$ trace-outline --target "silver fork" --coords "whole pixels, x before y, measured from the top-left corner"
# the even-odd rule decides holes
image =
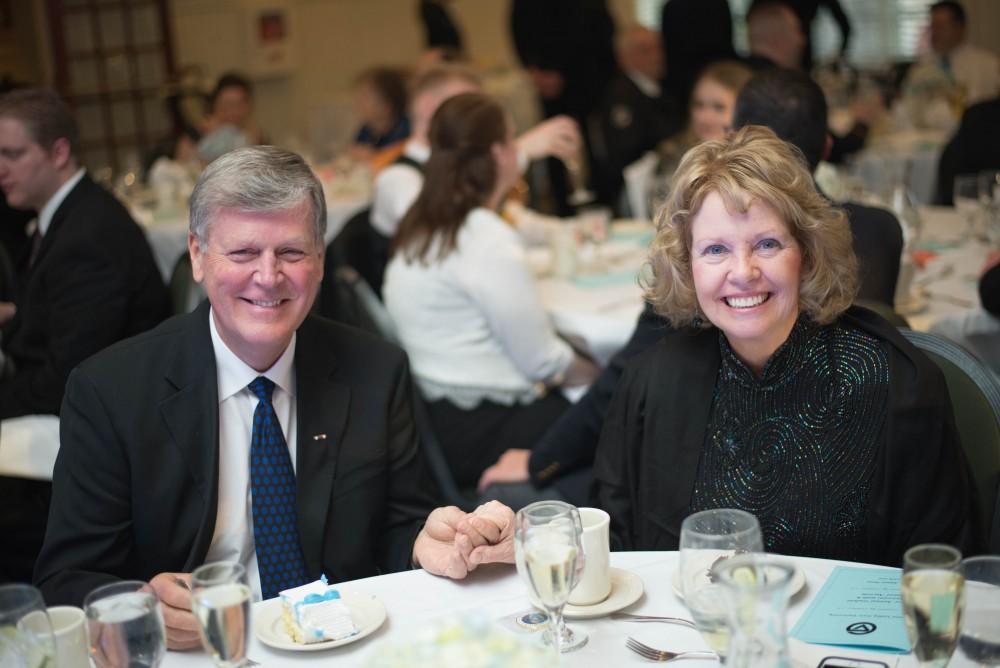
[[[635,622],[659,622],[679,625],[694,629],[696,627],[693,621],[681,618],[665,616],[643,615],[620,612],[610,614],[610,619]]]
[[[701,658],[719,660],[719,655],[712,651],[688,651],[676,653],[663,650],[655,649],[640,642],[631,637],[627,637],[626,646],[633,651],[650,660],[660,662],[668,662],[676,660]]]

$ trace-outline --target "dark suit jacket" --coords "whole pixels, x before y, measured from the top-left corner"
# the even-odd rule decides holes
[[[29,247],[18,265],[17,314],[4,332],[3,349],[16,368],[14,376],[0,384],[0,419],[39,413],[58,414],[69,372],[83,360],[115,342],[151,328],[170,314],[170,300],[143,232],[117,200],[85,175],[60,204],[42,241],[33,266],[28,267]]]
[[[981,277],[979,287],[979,292],[982,305],[985,310],[997,316],[1000,316],[1000,265],[995,265]]]
[[[712,328],[696,332],[686,331],[662,339],[629,363],[609,408],[594,465],[597,506],[609,512],[614,550],[677,550],[681,524],[689,511],[720,363],[718,331]],[[975,487],[959,439],[945,382],[941,371],[885,321],[871,312],[854,306],[841,320],[880,338],[889,357],[890,386],[885,427],[876,448],[876,464],[868,497],[866,545],[861,561],[898,566],[906,548],[919,543],[942,542],[958,546],[964,552],[973,554],[982,547]]]
[[[953,201],[953,187],[955,175],[964,174],[974,174],[982,170],[1000,169],[1000,97],[970,106],[963,114],[959,129],[944,150],[939,162],[936,201],[940,204],[951,205]]]
[[[893,305],[895,292],[903,246],[902,230],[899,222],[893,213],[884,209],[849,202],[840,205],[847,214],[853,237],[853,248],[859,260],[861,283],[857,299],[871,300]]]
[[[587,130],[594,159],[591,164],[592,182],[600,201],[613,207],[618,204],[623,184],[623,169],[669,137],[682,130],[686,121],[686,116],[678,104],[669,96],[649,97],[625,73],[619,73],[611,82],[602,103],[589,119]]]
[[[53,499],[45,543],[36,565],[35,580],[49,604],[78,604],[93,587],[120,578],[147,580],[162,571],[188,572],[204,562],[214,532],[218,497],[218,409],[216,368],[208,324],[207,301],[191,314],[174,317],[152,331],[123,342],[84,362],[69,378],[61,421],[61,445],[53,476]],[[298,526],[309,577],[325,574],[334,582],[409,568],[413,542],[431,506],[410,411],[410,381],[405,356],[398,348],[348,327],[310,316],[298,330],[295,363],[297,394],[297,492]]]

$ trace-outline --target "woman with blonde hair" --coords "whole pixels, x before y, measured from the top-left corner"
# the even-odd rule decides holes
[[[679,331],[632,360],[620,382],[606,420],[595,464],[598,505],[610,512],[617,549],[677,550],[681,522],[688,514],[709,508],[734,507],[754,513],[761,523],[768,552],[898,565],[906,548],[922,542],[946,542],[973,552],[979,547],[974,489],[957,433],[946,386],[939,370],[887,323],[869,311],[851,306],[859,282],[848,222],[816,190],[801,153],[761,126],[748,126],[723,139],[704,142],[687,153],[680,164],[650,252],[653,275],[646,298]]]

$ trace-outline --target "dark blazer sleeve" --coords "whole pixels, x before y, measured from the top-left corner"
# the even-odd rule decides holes
[[[48,605],[65,604],[80,606],[86,594],[98,586],[119,579],[115,574],[131,571],[132,543],[131,479],[127,456],[114,432],[107,408],[90,379],[79,369],[70,375],[60,419],[60,447],[53,474],[53,495],[44,546],[36,562],[34,578]]]
[[[667,322],[653,312],[651,307],[647,305],[640,317],[633,333],[624,348],[614,355],[600,375],[584,396],[552,425],[533,450],[529,463],[529,472],[532,482],[537,486],[546,485],[565,473],[589,466],[593,463],[603,423],[614,393],[628,361],[648,347],[671,330]]]
[[[981,277],[979,285],[979,292],[982,305],[985,310],[997,316],[1000,316],[1000,264],[995,265]]]

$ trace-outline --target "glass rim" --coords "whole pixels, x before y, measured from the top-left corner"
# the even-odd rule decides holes
[[[246,568],[241,562],[229,560],[221,560],[202,564],[191,573],[191,586],[212,586],[237,581],[244,583],[247,576]],[[221,573],[213,577],[208,577],[202,574],[215,569],[226,569]]]
[[[555,508],[568,512],[579,511],[577,507],[564,501],[554,500],[540,500],[527,505],[518,510],[516,514],[532,515],[536,512],[548,507]]]
[[[681,533],[687,532],[701,536],[712,538],[729,539],[746,535],[761,530],[759,520],[751,512],[733,508],[714,508],[700,511],[689,515],[681,522]],[[729,533],[722,534],[716,533],[707,533],[691,526],[696,522],[706,517],[721,516],[727,516],[746,522],[746,526]]]
[[[139,580],[121,580],[107,583],[97,587],[87,594],[83,602],[83,609],[86,611],[90,606],[96,602],[118,594],[133,593],[149,594],[158,605],[159,598],[151,584],[145,581]]]
[[[37,587],[26,583],[8,583],[0,586],[0,603],[6,603],[6,595],[10,594],[13,604],[8,607],[0,607],[0,616],[18,616],[20,612],[34,610],[39,603],[43,611],[47,610],[43,595]]]
[[[942,543],[926,543],[910,547],[904,552],[903,559],[904,570],[910,567],[916,569],[955,569],[962,561],[962,553],[953,546]],[[917,556],[922,552],[935,553],[948,555],[949,559],[935,561]]]
[[[772,555],[753,553],[736,555],[714,564],[711,569],[711,573],[724,585],[740,591],[765,593],[777,591],[788,586],[795,574],[795,566],[786,559],[778,558]],[[748,583],[729,578],[729,573],[738,568],[752,568],[756,571],[764,571],[765,577],[761,580],[755,579],[753,583]]]

